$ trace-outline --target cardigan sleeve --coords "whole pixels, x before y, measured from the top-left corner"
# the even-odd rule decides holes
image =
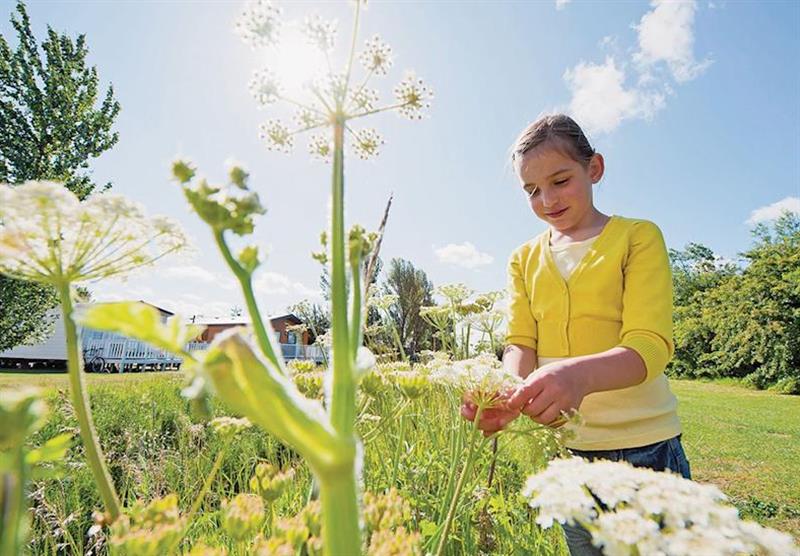
[[[635,222],[631,233],[627,259],[623,269],[624,285],[622,300],[622,323],[619,346],[631,348],[638,353],[646,365],[647,374],[644,382],[648,382],[662,374],[674,352],[672,328],[672,279],[668,255],[662,233],[654,223],[647,221]]]
[[[538,334],[536,322],[531,311],[530,297],[526,285],[520,257],[520,253],[518,249],[512,255],[509,260],[507,269],[508,279],[507,293],[508,297],[508,323],[506,339],[506,345],[515,344],[537,349]]]

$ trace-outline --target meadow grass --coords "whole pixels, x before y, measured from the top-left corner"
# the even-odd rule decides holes
[[[734,385],[672,380],[684,429],[683,439],[696,481],[717,483],[746,517],[800,537],[800,398],[750,390]],[[97,427],[110,462],[113,478],[126,505],[138,498],[148,499],[176,491],[184,508],[191,504],[221,444],[205,427],[194,424],[179,390],[183,383],[180,372],[152,372],[118,375],[88,374]],[[376,493],[394,483],[411,503],[415,528],[433,530],[450,487],[445,481],[462,447],[451,443],[459,436],[450,433],[464,426],[453,403],[435,393],[409,403],[399,419],[392,419],[365,445],[365,488]],[[457,516],[449,554],[488,552],[500,554],[567,554],[558,530],[543,531],[534,525],[532,515],[519,493],[525,477],[543,466],[547,457],[532,438],[500,437],[498,466],[490,489],[485,489],[491,457],[487,449],[477,461],[475,476]],[[88,544],[83,534],[90,524],[91,509],[99,506],[99,499],[78,447],[69,458],[70,471],[62,480],[40,482],[34,495],[34,554],[85,551]],[[247,482],[257,461],[267,460],[298,469],[297,483],[278,502],[275,512],[285,515],[298,511],[305,503],[312,482],[299,457],[257,429],[250,429],[233,444],[189,538],[213,539],[220,534],[216,514],[221,500],[247,490]],[[0,388],[34,385],[44,388],[52,410],[47,424],[34,443],[66,430],[77,431],[66,395],[66,375],[0,371]],[[399,397],[388,395],[372,399],[365,413],[387,416],[403,401]],[[226,414],[225,409],[214,404],[214,414]],[[368,422],[361,434],[373,429]],[[56,527],[66,520],[68,527]]]

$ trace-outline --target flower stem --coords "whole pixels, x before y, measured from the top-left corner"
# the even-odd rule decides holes
[[[361,545],[359,525],[359,511],[356,496],[355,466],[351,465],[348,469],[343,469],[340,475],[320,477],[320,491],[322,507],[322,536],[325,556],[357,555],[361,553]]]
[[[24,454],[22,447],[16,447],[12,453],[3,454],[7,459],[9,469],[0,474],[0,556],[20,554],[24,539],[20,538],[20,533],[24,528],[22,523],[26,516],[25,511],[26,507],[25,486],[26,480]],[[0,465],[6,462],[0,461]]]
[[[182,533],[172,544],[166,552],[168,554],[172,554],[182,541],[192,524],[194,517],[199,509],[220,469],[231,442],[232,438],[228,438],[220,451],[218,452],[211,470],[204,483],[199,494],[195,499],[186,517],[186,522],[187,526]]]
[[[80,433],[86,453],[87,460],[105,507],[111,517],[112,521],[117,519],[121,512],[119,499],[109,474],[94,425],[83,373],[82,363],[79,351],[79,335],[72,317],[73,308],[71,294],[70,283],[63,283],[58,287],[66,336],[68,369],[71,396],[73,405],[79,425]]]
[[[441,556],[444,550],[455,513],[457,508],[464,482],[471,469],[474,460],[475,452],[475,446],[478,436],[478,429],[477,425],[480,421],[482,410],[480,406],[475,417],[473,426],[470,434],[466,461],[459,476],[450,504],[448,512],[435,554],[435,556]]]
[[[253,328],[260,348],[269,361],[284,375],[286,374],[281,359],[277,356],[270,336],[267,331],[256,302],[252,284],[252,275],[244,269],[233,256],[225,240],[222,232],[214,230],[214,237],[221,254],[239,282],[252,323]]]
[[[334,428],[344,440],[353,435],[355,415],[355,383],[353,373],[353,359],[351,355],[347,317],[347,298],[346,289],[344,231],[344,175],[343,160],[344,138],[344,119],[339,115],[334,126],[334,151],[332,185],[332,273],[331,284],[332,302],[333,388],[331,404],[331,422]]]

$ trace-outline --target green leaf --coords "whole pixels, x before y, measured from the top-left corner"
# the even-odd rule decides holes
[[[63,433],[50,439],[40,447],[29,452],[26,456],[26,462],[32,466],[37,464],[58,462],[64,458],[72,443],[73,437],[71,433]]]
[[[113,332],[148,343],[176,354],[186,354],[185,347],[187,343],[197,338],[205,327],[193,325],[185,325],[175,316],[166,323],[162,322],[161,314],[155,307],[139,302],[117,302],[95,304],[83,309],[76,310],[73,314],[73,318],[84,327],[93,329]]]

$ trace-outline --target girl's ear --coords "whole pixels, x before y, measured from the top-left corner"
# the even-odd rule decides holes
[[[604,159],[602,155],[596,152],[592,157],[589,162],[588,168],[588,172],[593,184],[600,181],[604,173]]]

